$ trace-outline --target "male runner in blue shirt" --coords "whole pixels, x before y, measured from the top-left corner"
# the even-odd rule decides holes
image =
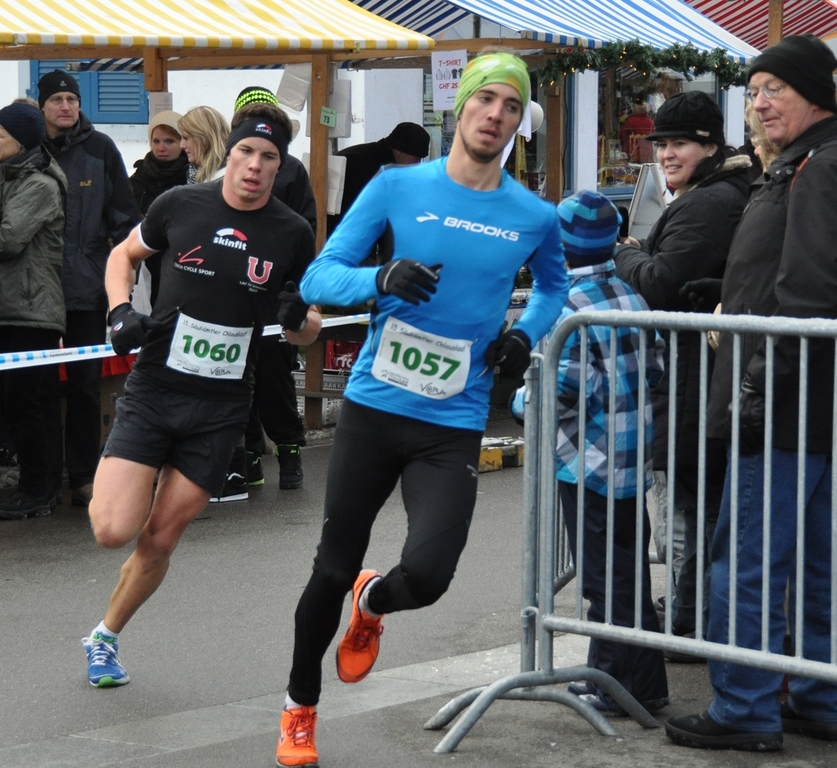
[[[568,283],[555,207],[531,194],[501,169],[502,151],[516,133],[529,100],[529,74],[524,61],[508,52],[491,52],[472,61],[463,74],[456,98],[457,129],[449,157],[428,164],[387,168],[368,184],[302,280],[304,301],[345,306],[376,298],[377,305],[365,344],[352,370],[335,436],[325,500],[325,520],[311,577],[297,607],[293,663],[277,752],[278,766],[318,766],[314,734],[324,655],[338,629],[344,597],[354,584],[352,620],[337,652],[337,672],[344,682],[358,682],[368,674],[377,656],[384,614],[431,605],[447,590],[464,547],[476,499],[479,455],[495,364],[505,374],[519,378],[528,366],[531,346],[552,327],[566,300]],[[409,529],[400,562],[386,574],[361,569],[375,517],[400,480]],[[527,309],[512,330],[501,331],[516,276],[525,263],[534,275],[534,291]],[[360,267],[375,242],[389,229],[395,246],[392,259],[380,267]]]

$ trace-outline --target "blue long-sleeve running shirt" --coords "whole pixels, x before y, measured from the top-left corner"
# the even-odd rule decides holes
[[[516,326],[535,343],[553,326],[567,299],[568,281],[555,206],[539,198],[503,172],[500,186],[495,191],[474,191],[448,178],[445,158],[426,164],[387,168],[368,184],[304,276],[300,290],[308,303],[350,306],[376,297],[378,306],[365,343],[352,370],[345,397],[365,406],[445,426],[482,431],[487,418],[493,375],[486,367],[485,354],[488,344],[500,335],[517,273],[527,262],[534,277],[532,297]],[[428,265],[443,264],[436,293],[416,307],[392,295],[379,295],[375,280],[380,267],[358,267],[390,223],[394,239],[394,259],[410,258]]]

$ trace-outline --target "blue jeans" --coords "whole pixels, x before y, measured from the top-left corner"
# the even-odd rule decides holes
[[[831,543],[831,456],[823,454],[807,454],[805,469],[804,604],[802,657],[827,663],[830,659]],[[737,557],[737,646],[756,649],[761,648],[761,609],[763,530],[764,454],[739,457]],[[772,450],[772,470],[769,593],[769,651],[781,655],[786,626],[784,595],[796,563],[797,493],[797,452]],[[778,732],[782,730],[779,697],[783,674],[732,663],[709,660],[709,669],[715,697],[708,710],[713,720],[726,727],[754,732]],[[709,641],[727,643],[729,635],[730,532],[731,512],[730,471],[728,467],[720,514],[713,541]],[[822,722],[837,722],[837,685],[807,678],[790,677],[791,706],[804,717]]]

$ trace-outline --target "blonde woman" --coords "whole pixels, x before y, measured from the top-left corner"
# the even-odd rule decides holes
[[[178,122],[178,129],[181,136],[181,147],[187,155],[190,164],[187,183],[198,183],[211,180],[222,165],[225,157],[225,144],[230,131],[229,125],[221,113],[209,106],[198,106],[187,112]]]
[[[752,102],[747,102],[745,109],[745,120],[750,129],[750,141],[753,146],[754,152],[761,164],[763,171],[766,171],[774,160],[778,157],[781,152],[780,148],[770,140],[763,124],[756,113]]]

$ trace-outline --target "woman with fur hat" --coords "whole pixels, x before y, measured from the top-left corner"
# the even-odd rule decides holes
[[[28,104],[15,103],[0,109],[0,353],[5,353],[56,348],[65,329],[65,314],[62,281],[64,211],[62,198],[67,188],[66,178],[57,163],[41,146],[45,136],[45,120],[40,110]],[[0,520],[19,520],[27,517],[48,515],[57,503],[52,491],[61,478],[53,478],[47,457],[49,453],[43,402],[58,399],[58,369],[53,364],[7,370],[3,375],[3,412],[16,448],[20,470],[19,487],[11,497],[0,504]]]
[[[705,278],[722,278],[734,233],[748,199],[750,161],[725,144],[723,113],[711,96],[698,90],[672,95],[657,112],[655,131],[646,138],[655,142],[657,159],[675,196],[642,245],[631,239],[617,249],[617,275],[631,285],[647,302],[652,310],[693,311],[688,295],[682,289],[686,283]],[[670,393],[667,376],[654,393],[655,435],[655,470],[668,470],[668,417],[669,397],[675,397],[678,426],[674,477],[666,477],[666,482],[675,486],[675,510],[669,510],[669,519],[682,513],[684,526],[684,561],[677,576],[672,611],[672,631],[679,636],[695,633],[696,582],[702,575],[696,573],[697,533],[698,441],[700,374],[700,332],[680,332],[677,336],[677,389]],[[725,466],[725,446],[720,445],[717,450],[707,450],[706,505],[707,532],[710,537],[721,499]]]
[[[150,151],[141,159],[134,163],[135,171],[130,179],[135,198],[141,213],[145,215],[151,203],[162,193],[173,187],[186,184],[189,161],[181,146],[182,137],[178,129],[178,122],[183,116],[173,111],[164,111],[154,115],[149,124],[149,137]]]

